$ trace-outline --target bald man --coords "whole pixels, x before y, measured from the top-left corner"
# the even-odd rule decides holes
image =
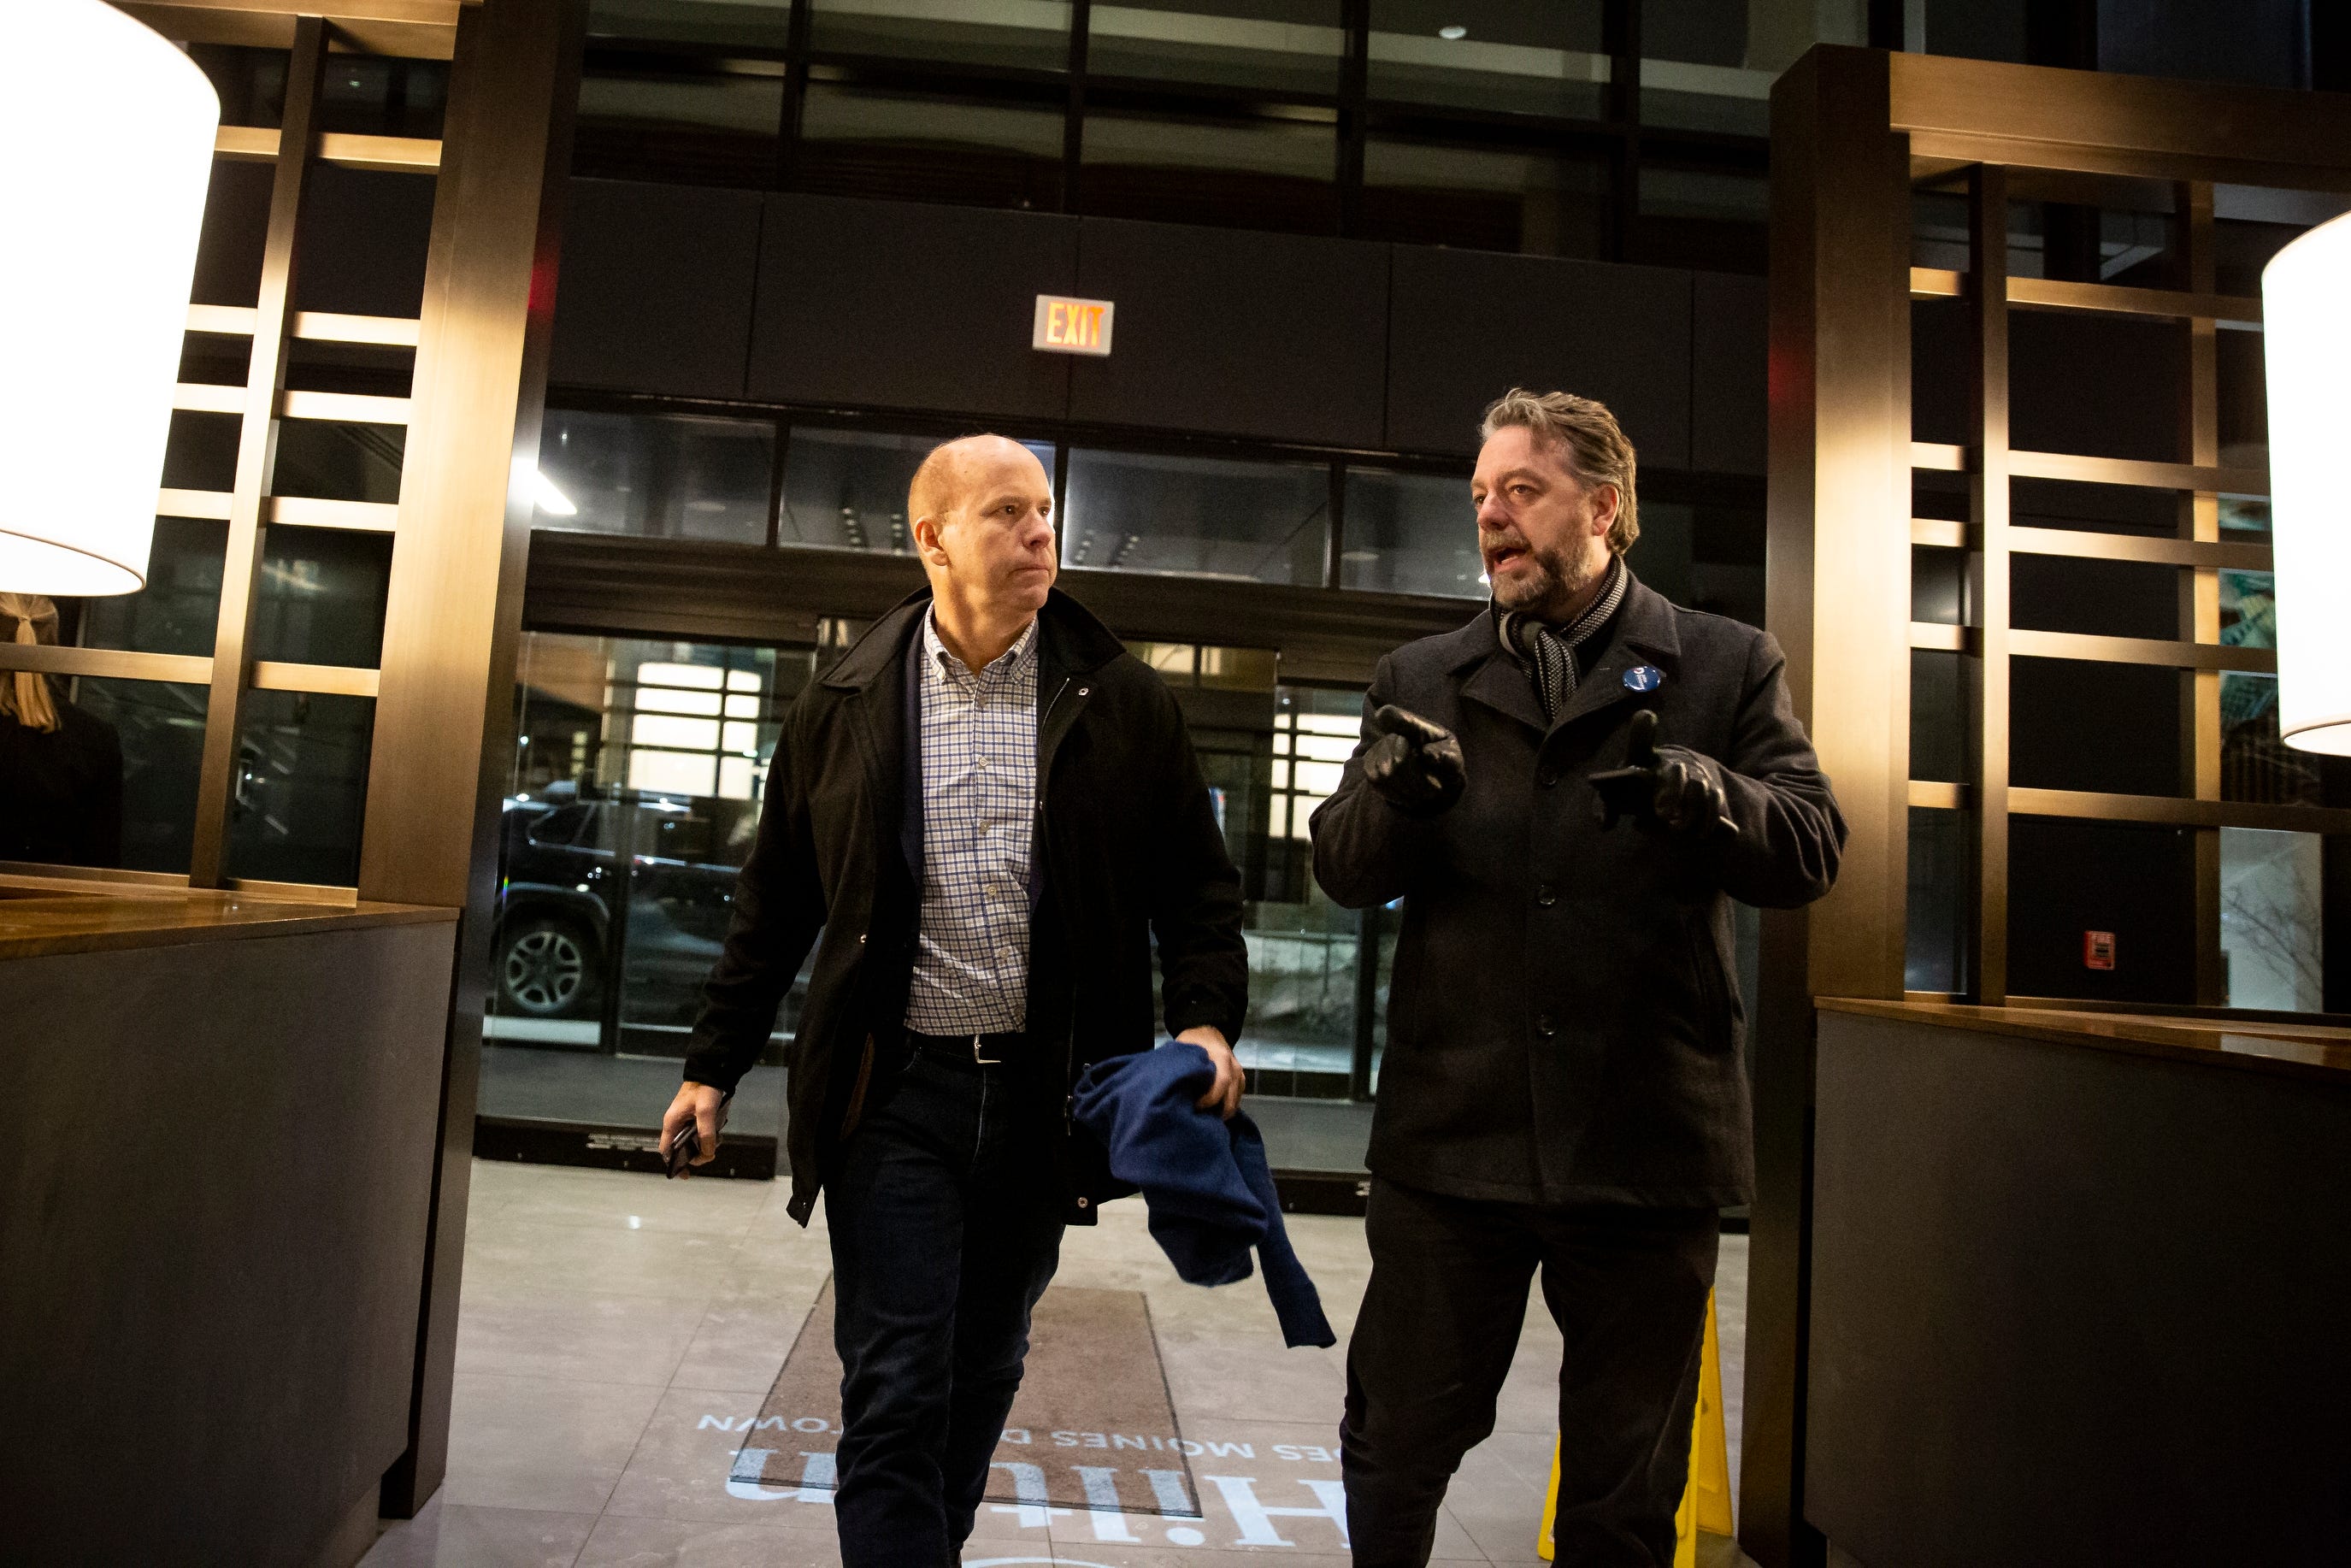
[[[705,1164],[717,1145],[719,1106],[768,1042],[782,998],[812,943],[818,955],[800,1024],[787,1052],[791,1216],[805,1225],[822,1189],[834,1265],[834,1336],[844,1371],[834,1507],[845,1566],[957,1563],[1020,1377],[1031,1310],[1055,1270],[1064,1225],[1090,1223],[1114,1186],[1102,1149],[1071,1125],[1071,1087],[1090,1063],[1155,1044],[1152,957],[1155,939],[1167,1033],[1204,1047],[1218,1070],[1203,1104],[1232,1114],[1244,1083],[1232,1052],[1248,992],[1240,886],[1176,704],[1158,678],[1081,606],[1058,591],[1050,482],[1032,453],[988,434],[935,448],[914,477],[908,512],[929,584],[880,620],[784,716],[754,851],[737,883],[730,930],[662,1134],[664,1155],[691,1124]]]

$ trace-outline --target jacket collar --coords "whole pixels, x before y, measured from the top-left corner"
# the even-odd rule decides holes
[[[873,623],[821,680],[826,687],[838,690],[865,690],[893,672],[915,637],[934,595],[927,586],[914,591]],[[1073,675],[1091,673],[1125,652],[1123,644],[1079,602],[1056,587],[1040,614],[1040,656],[1045,665]]]
[[[1669,679],[1677,674],[1680,651],[1675,605],[1631,575],[1628,568],[1626,591],[1606,641],[1558,718],[1561,725],[1635,695],[1622,685],[1626,671],[1643,663],[1655,663]],[[1556,727],[1546,719],[1526,668],[1501,645],[1496,611],[1490,604],[1477,618],[1444,638],[1448,670],[1462,680],[1463,694],[1544,734]]]

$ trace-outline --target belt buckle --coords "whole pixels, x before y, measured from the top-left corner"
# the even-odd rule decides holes
[[[976,1032],[971,1038],[972,1060],[977,1065],[993,1065],[1001,1064],[1002,1059],[984,1054],[984,1034]]]

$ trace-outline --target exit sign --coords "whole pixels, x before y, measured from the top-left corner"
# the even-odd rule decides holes
[[[1111,352],[1114,304],[1110,301],[1039,295],[1036,298],[1031,347],[1038,350],[1107,357]]]

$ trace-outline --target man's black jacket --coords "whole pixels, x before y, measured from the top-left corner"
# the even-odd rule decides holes
[[[1444,1195],[1534,1203],[1612,1202],[1704,1207],[1747,1201],[1752,1182],[1748,1092],[1739,1053],[1743,1018],[1731,961],[1730,900],[1785,908],[1822,897],[1835,874],[1845,827],[1788,698],[1776,643],[1751,626],[1677,607],[1635,580],[1556,725],[1547,725],[1526,670],[1500,646],[1490,610],[1457,632],[1408,644],[1381,662],[1366,701],[1365,745],[1373,709],[1393,702],[1456,732],[1467,755],[1468,789],[1453,809],[1425,821],[1404,815],[1364,782],[1360,746],[1336,793],[1312,818],[1316,875],[1335,901],[1354,908],[1405,898],[1369,1166],[1385,1179]],[[1698,750],[1721,763],[1738,838],[1685,845],[1626,823],[1601,831],[1588,775],[1625,763],[1629,718],[1643,706],[1659,714],[1658,744]],[[1625,685],[1625,675],[1646,664],[1663,674],[1652,691]]]
[[[1034,857],[1043,885],[1032,922],[1026,1059],[1016,1067],[1029,1102],[1047,1113],[1062,1146],[1070,1218],[1089,1222],[1099,1201],[1134,1190],[1112,1182],[1098,1145],[1071,1133],[1065,1107],[1076,1074],[1093,1061],[1150,1048],[1156,1040],[1151,959],[1155,936],[1169,1033],[1207,1024],[1238,1040],[1246,1009],[1248,974],[1239,884],[1176,703],[1161,681],[1082,607],[1055,590],[1040,616],[1039,809]],[[932,597],[925,589],[893,610],[789,706],[776,747],[755,846],[735,885],[731,930],[710,979],[685,1065],[686,1079],[730,1090],[756,1060],[811,943],[818,956],[799,1025],[787,1055],[790,1214],[805,1224],[837,1150],[893,1083],[919,916],[920,835],[905,831],[910,784],[906,664]]]

